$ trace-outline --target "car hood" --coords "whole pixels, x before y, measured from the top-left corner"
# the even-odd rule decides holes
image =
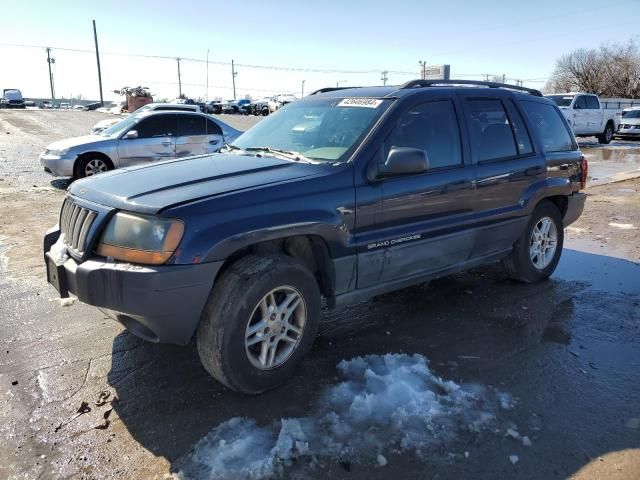
[[[245,190],[255,189],[267,185],[320,174],[328,167],[323,165],[294,162],[270,157],[259,157],[231,154],[214,154],[162,162],[147,166],[124,168],[74,182],[68,189],[71,194],[105,206],[142,213],[156,213],[167,208],[207,198]]]
[[[112,139],[109,137],[98,137],[95,135],[85,135],[87,136],[75,137],[55,142],[47,146],[47,150],[62,150],[75,147],[84,146],[91,144],[99,144]]]
[[[631,118],[627,119],[623,118],[620,120],[620,124],[631,125],[640,125],[640,118]]]

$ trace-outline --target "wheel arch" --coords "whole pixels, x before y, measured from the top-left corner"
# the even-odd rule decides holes
[[[218,272],[216,278],[220,277],[228,268],[242,258],[248,255],[281,253],[297,260],[307,268],[315,277],[321,292],[326,297],[332,296],[335,289],[335,272],[327,243],[321,236],[312,234],[303,234],[301,235],[292,235],[268,240],[241,247],[229,255]]]

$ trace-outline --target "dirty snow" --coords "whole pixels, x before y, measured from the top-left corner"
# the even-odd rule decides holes
[[[634,230],[637,228],[632,224],[627,224],[611,222],[609,225],[610,226],[621,229],[628,230]]]
[[[179,478],[216,479],[246,479],[267,478],[279,475],[296,459],[312,467],[322,466],[325,461],[334,462],[342,458],[381,465],[388,460],[382,452],[395,453],[410,451],[420,454],[451,440],[461,431],[481,431],[493,425],[499,408],[509,408],[513,402],[508,396],[478,385],[461,385],[442,379],[429,370],[427,359],[420,355],[389,354],[354,358],[340,363],[338,369],[344,380],[321,393],[314,416],[282,419],[270,425],[260,426],[251,418],[234,418],[219,425],[198,442],[183,460]]]
[[[55,244],[53,244],[49,251],[49,253],[52,258],[57,264],[61,264],[65,262],[68,258],[66,245],[64,243],[64,234],[61,234]]]

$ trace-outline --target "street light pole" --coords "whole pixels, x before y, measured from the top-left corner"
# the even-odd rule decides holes
[[[304,90],[305,80],[302,80],[301,85],[301,98],[305,97],[304,96]]]
[[[427,65],[426,60],[421,60],[420,59],[419,64],[421,67],[421,78],[422,80],[426,80],[426,67]]]
[[[346,80],[340,80],[336,82],[336,88],[339,88],[339,85],[342,83],[344,83],[348,81]]]
[[[209,100],[208,96],[209,90],[209,49],[207,49],[206,62],[206,93],[205,97],[207,102]]]

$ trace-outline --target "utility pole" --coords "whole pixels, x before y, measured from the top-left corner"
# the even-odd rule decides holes
[[[98,41],[97,37],[96,24],[95,20],[92,20],[93,24],[94,39],[95,43],[96,58],[97,62],[98,78],[99,84],[100,102],[101,106],[104,106],[103,95],[102,84],[101,73],[101,69],[99,53]]]
[[[426,80],[426,67],[427,65],[426,60],[421,60],[420,59],[419,64],[421,67],[421,78],[422,80]]]
[[[388,71],[382,71],[381,74],[381,79],[383,82],[383,86],[386,86],[386,84],[388,80]]]
[[[337,81],[336,84],[336,88],[339,88],[339,86],[342,82],[343,83],[347,82],[347,80],[339,80],[341,81]]]
[[[55,96],[54,85],[53,75],[52,71],[51,64],[55,63],[55,59],[50,57],[50,52],[51,48],[47,47],[46,49],[47,53],[47,58],[49,73],[51,96],[52,101],[55,100]]]
[[[232,75],[233,95],[234,100],[236,100],[236,90],[235,79],[237,75],[237,71],[236,73],[235,68],[234,60],[232,58],[231,65]]]
[[[301,83],[301,98],[305,97],[304,96],[304,90],[305,80],[302,80]]]
[[[208,95],[209,91],[209,49],[207,49],[206,62],[206,94],[205,96],[207,102],[209,99]]]
[[[504,73],[502,76],[502,83],[505,84],[506,82],[506,76]]]
[[[180,62],[180,57],[176,58],[177,62],[178,83],[179,87],[179,94],[178,98],[182,98],[181,81]]]

